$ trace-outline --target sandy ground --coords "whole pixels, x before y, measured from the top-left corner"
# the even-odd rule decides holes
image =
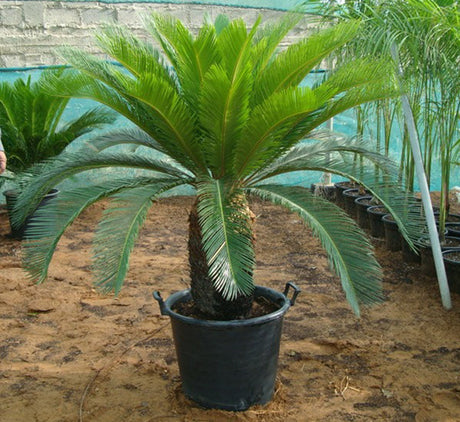
[[[257,283],[282,290],[288,280],[303,288],[295,306],[290,309],[285,318],[276,394],[269,405],[238,413],[202,409],[183,397],[168,317],[161,316],[152,295],[152,290],[160,290],[164,297],[187,286],[187,217],[191,198],[170,198],[161,201],[154,207],[131,259],[131,268],[124,288],[118,298],[100,295],[93,288],[89,270],[92,232],[102,205],[90,209],[75,223],[62,240],[53,261],[47,283],[37,286],[29,282],[20,265],[21,243],[6,236],[9,231],[5,210],[0,213],[0,422],[26,422],[249,421],[392,421],[443,422],[460,420],[460,296],[453,294],[453,311],[443,310],[435,279],[422,274],[419,266],[403,264],[400,252],[387,252],[380,241],[374,240],[379,260],[384,269],[386,303],[365,310],[358,320],[349,309],[336,277],[329,271],[324,251],[296,217],[270,205],[255,203],[253,208],[257,217]]]

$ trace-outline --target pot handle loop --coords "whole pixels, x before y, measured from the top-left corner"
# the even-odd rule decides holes
[[[158,301],[160,309],[161,315],[168,315],[166,308],[166,307],[159,291],[154,291],[153,294],[154,299]]]
[[[290,304],[292,307],[295,303],[296,299],[298,295],[301,291],[295,284],[291,282],[287,282],[283,294],[287,299],[288,292],[289,292],[289,288],[291,288],[295,291],[294,292],[291,299],[288,299],[290,302]]]

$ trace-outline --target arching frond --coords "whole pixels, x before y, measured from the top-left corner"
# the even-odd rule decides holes
[[[46,279],[50,263],[56,247],[63,233],[81,213],[85,209],[99,200],[126,189],[130,190],[140,186],[148,186],[153,190],[152,186],[159,192],[174,187],[183,181],[172,178],[138,177],[102,180],[95,184],[87,184],[82,188],[62,190],[52,201],[41,207],[34,214],[33,219],[28,225],[24,235],[25,239],[23,250],[23,259],[27,264],[26,268],[30,277],[34,282],[41,283]]]
[[[327,253],[332,266],[339,276],[348,301],[356,315],[360,314],[359,303],[370,304],[381,302],[383,298],[381,283],[382,275],[380,267],[373,254],[373,248],[355,222],[348,217],[345,213],[332,203],[312,194],[306,189],[298,187],[289,187],[278,185],[261,185],[250,189],[249,193],[282,206],[299,215],[304,222],[309,226],[318,237]]]
[[[364,148],[362,142],[354,143],[341,141],[324,144],[304,144],[296,147],[254,177],[251,183],[258,183],[277,175],[300,171],[318,171],[336,174],[355,181],[367,188],[375,198],[381,202],[394,217],[402,234],[411,246],[420,238],[421,232],[425,224],[420,205],[413,195],[408,193],[400,183],[396,164],[391,162],[386,156]]]
[[[38,177],[28,176],[28,182],[18,199],[13,214],[13,224],[20,226],[27,216],[32,213],[37,206],[43,196],[62,181],[69,178],[70,176],[90,170],[114,167],[148,170],[187,180],[189,180],[190,175],[171,163],[164,160],[130,154],[122,153],[102,152],[96,155],[91,152],[79,151],[80,152],[62,154],[46,163],[37,166],[31,169],[31,173],[40,176]]]
[[[104,213],[97,230],[94,242],[93,268],[96,279],[96,285],[102,288],[105,292],[114,291],[116,295],[121,288],[129,267],[129,258],[140,230],[152,205],[154,200],[159,194],[176,186],[177,182],[173,184],[164,182],[137,187],[127,190],[123,190],[112,196],[112,201]]]

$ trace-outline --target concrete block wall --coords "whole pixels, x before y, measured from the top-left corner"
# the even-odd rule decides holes
[[[99,53],[93,42],[93,33],[101,24],[109,22],[121,23],[129,27],[141,37],[149,37],[143,29],[142,17],[153,11],[169,13],[179,18],[190,28],[198,28],[202,23],[204,14],[208,13],[213,18],[223,12],[232,18],[243,17],[250,25],[260,13],[265,20],[276,19],[282,12],[264,9],[257,9],[190,4],[146,3],[115,3],[39,1],[22,1],[0,0],[0,67],[23,67],[59,64],[64,63],[56,51],[58,46],[67,45],[77,46],[93,53]],[[297,28],[289,35],[287,43],[305,36],[310,27],[314,25],[313,19],[305,18]]]

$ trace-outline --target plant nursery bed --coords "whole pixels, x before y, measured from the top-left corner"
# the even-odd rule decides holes
[[[325,253],[319,243],[297,217],[274,206],[257,201],[251,203],[256,219],[256,283],[282,291],[289,280],[303,290],[285,316],[275,396],[270,403],[238,413],[204,409],[185,398],[182,392],[169,319],[161,315],[151,292],[158,290],[165,296],[188,287],[187,218],[193,199],[186,197],[160,199],[149,215],[133,253],[126,283],[118,297],[98,293],[93,287],[90,270],[91,242],[96,221],[106,204],[102,203],[87,210],[62,238],[50,268],[47,283],[33,285],[21,268],[22,243],[8,237],[9,228],[5,209],[0,209],[0,420],[7,422],[105,422],[198,421],[202,422],[241,421],[299,422],[314,421],[342,422],[346,421],[443,422],[460,420],[460,295],[452,294],[453,310],[447,311],[442,307],[436,279],[423,274],[418,265],[402,263],[401,252],[387,251],[380,240],[374,240],[378,259],[384,271],[385,302],[371,308],[363,308],[360,320],[351,312],[340,286],[340,280],[330,271]]]

